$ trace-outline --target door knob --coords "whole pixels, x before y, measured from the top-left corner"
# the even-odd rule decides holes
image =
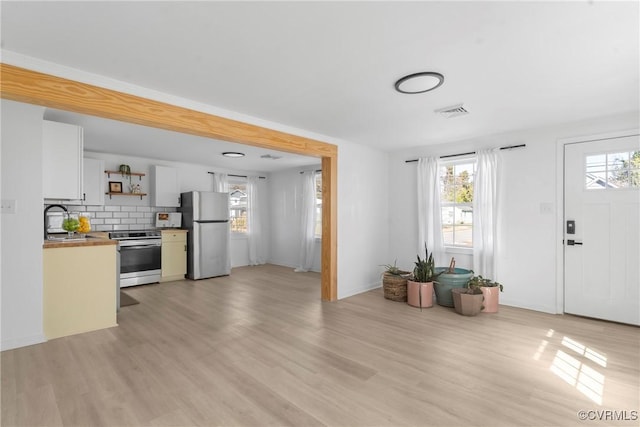
[[[583,245],[583,243],[582,242],[578,242],[574,240],[570,240],[572,239],[568,240],[567,241],[567,245],[571,246],[578,245]]]

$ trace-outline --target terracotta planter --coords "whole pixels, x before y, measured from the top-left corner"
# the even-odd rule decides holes
[[[449,307],[454,307],[452,296],[451,289],[465,287],[470,278],[474,275],[471,270],[460,268],[455,268],[453,273],[441,273],[437,278],[434,286],[436,295],[436,300],[439,305]],[[435,271],[437,273],[448,270],[448,267],[437,267]]]
[[[481,287],[484,297],[484,308],[481,312],[494,313],[498,312],[500,289],[498,285],[494,287]]]
[[[478,294],[466,294],[467,288],[455,288],[451,291],[453,299],[455,311],[459,314],[467,316],[474,316],[480,313],[482,309],[484,296],[482,293]]]
[[[433,282],[428,282],[424,283],[418,282],[414,282],[409,280],[407,283],[407,303],[412,306],[417,307],[424,308],[428,308],[433,306]]]

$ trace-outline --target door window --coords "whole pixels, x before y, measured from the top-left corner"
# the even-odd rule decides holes
[[[636,188],[640,187],[640,151],[623,151],[625,152],[606,153],[590,154],[585,157],[585,186],[587,190],[606,190],[629,188]]]

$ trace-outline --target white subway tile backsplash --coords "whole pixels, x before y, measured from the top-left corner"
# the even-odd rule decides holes
[[[91,219],[92,229],[96,231],[131,230],[138,230],[154,229],[156,212],[174,212],[178,209],[171,207],[126,206],[110,205],[105,206],[83,205],[68,205],[69,212],[87,212]]]

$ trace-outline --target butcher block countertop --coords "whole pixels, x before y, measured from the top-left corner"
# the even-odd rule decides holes
[[[93,232],[88,234],[86,240],[75,240],[63,241],[47,240],[43,242],[43,249],[59,248],[80,247],[100,246],[109,245],[116,245],[117,241],[108,238],[108,233],[102,232]]]

